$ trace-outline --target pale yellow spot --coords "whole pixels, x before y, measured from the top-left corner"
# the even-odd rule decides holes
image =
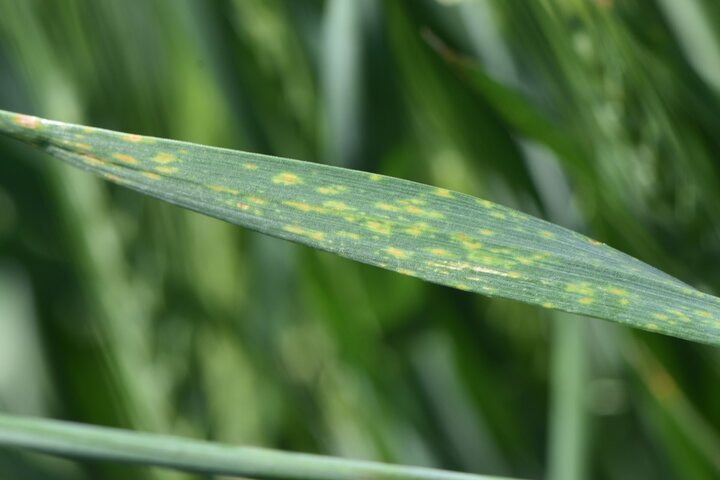
[[[367,221],[366,226],[369,230],[385,235],[391,235],[391,229],[389,225],[380,222],[372,221]]]
[[[658,325],[657,325],[653,323],[648,323],[644,326],[648,329],[653,330],[657,330],[659,329]]]
[[[385,251],[385,252],[394,257],[400,259],[404,259],[408,258],[411,254],[408,252],[404,250],[393,247],[389,247],[383,250]]]
[[[415,272],[415,271],[403,268],[400,268],[396,270],[398,273],[409,276],[417,276],[417,272]]]
[[[427,203],[428,202],[419,198],[411,198],[413,199],[409,199],[409,201],[411,204],[418,205],[426,205]]]
[[[697,309],[692,311],[699,316],[705,318],[712,318],[712,314],[709,312],[702,310],[697,310]]]
[[[227,187],[215,185],[210,185],[207,187],[213,191],[220,193],[230,193],[228,194],[238,195],[240,192],[237,190],[232,189]]]
[[[75,147],[80,149],[87,150],[92,150],[92,146],[88,144],[84,143],[79,143],[79,142],[74,144]]]
[[[335,233],[337,236],[354,240],[359,240],[361,236],[355,233],[344,231],[339,231]]]
[[[495,206],[496,205],[487,200],[482,199],[478,199],[477,202],[482,206],[486,208],[494,208]]]
[[[570,283],[566,285],[565,291],[572,293],[577,293],[586,296],[590,296],[594,295],[594,291],[591,287],[589,283],[585,282],[579,282],[577,283]]]
[[[296,234],[306,236],[312,239],[317,241],[321,241],[325,239],[325,235],[323,232],[311,230],[307,230],[301,227],[293,225],[287,225],[282,228],[286,231]]]
[[[521,274],[517,272],[511,272],[513,271],[507,273],[510,278],[517,279],[521,277]]]
[[[179,170],[178,169],[174,167],[162,166],[160,166],[155,168],[155,170],[161,173],[166,174],[171,174],[175,173]]]
[[[123,140],[132,143],[138,143],[142,141],[143,139],[144,138],[139,135],[133,134],[127,134],[122,137]]]
[[[237,204],[236,202],[236,207],[243,211],[247,210],[251,208],[250,205],[246,204],[247,203],[238,202]]]
[[[669,317],[667,315],[659,313],[655,313],[654,315],[653,313],[653,317],[664,321],[664,320],[668,320]]]
[[[400,211],[400,208],[396,206],[382,202],[375,203],[375,207],[382,210],[396,212]]]
[[[472,250],[476,250],[482,248],[482,244],[478,242],[463,241],[462,244],[465,248],[472,251]]]
[[[160,180],[161,178],[162,177],[158,174],[157,173],[144,171],[144,172],[141,173],[148,178],[152,179],[153,180]]]
[[[96,158],[89,155],[82,154],[81,157],[84,163],[91,166],[97,167],[102,166],[106,166],[107,162],[104,161]]]
[[[116,182],[122,182],[123,180],[119,177],[113,174],[105,173],[104,172],[103,177],[111,181]]]
[[[244,163],[242,167],[247,170],[257,170],[258,167],[257,164],[253,163]]]
[[[531,265],[535,262],[530,258],[522,256],[518,256],[514,258],[520,263],[524,265]]]
[[[303,183],[301,178],[292,173],[284,172],[273,177],[272,181],[276,184],[289,185],[295,185]]]
[[[115,153],[111,156],[116,159],[124,163],[129,164],[137,164],[138,160],[131,156],[126,154],[120,153]]]
[[[380,175],[376,174],[370,174],[369,177],[370,180],[373,181],[379,181],[383,178]]]
[[[156,155],[152,158],[153,161],[162,164],[166,164],[171,163],[177,161],[176,157],[168,153],[161,152]]]
[[[541,306],[547,309],[551,309],[556,307],[556,305],[552,303],[548,302],[545,302],[544,304],[543,302]]]
[[[674,315],[680,319],[681,320],[687,322],[691,321],[691,320],[686,314],[681,311],[672,309],[668,309],[667,312]]]
[[[507,218],[505,214],[501,212],[497,211],[494,211],[490,213],[491,216],[500,219],[505,219]]]
[[[623,298],[619,300],[619,303],[624,306],[629,304],[630,302],[627,298]]]
[[[488,229],[480,229],[479,232],[481,235],[486,236],[491,236],[495,234],[496,233],[492,230]]]
[[[354,210],[346,204],[346,203],[338,201],[326,201],[322,204],[331,209],[339,211]]]
[[[451,256],[450,252],[442,248],[431,248],[428,252],[434,255],[442,257],[446,257]]]
[[[41,122],[39,118],[31,116],[25,115],[16,115],[14,118],[14,122],[19,125],[25,128],[32,129],[36,129],[40,126]]]
[[[298,226],[292,225],[287,225],[283,227],[284,230],[294,234],[303,235],[307,232],[302,228]]]
[[[452,198],[452,194],[449,190],[441,188],[439,188],[434,191],[435,195],[446,198]]]
[[[540,234],[541,236],[547,239],[550,239],[555,237],[555,234],[549,231],[545,230],[544,230],[540,232]]]
[[[627,294],[628,293],[624,290],[620,288],[614,287],[610,287],[607,291],[612,294],[614,295],[621,296],[626,296]]]
[[[258,205],[264,205],[267,203],[266,200],[263,199],[258,197],[252,196],[253,197],[248,197],[248,201]]]
[[[308,204],[304,202],[294,201],[285,201],[284,204],[302,211],[307,212],[315,211],[319,210],[319,208],[315,206]]]
[[[465,291],[470,291],[471,289],[468,285],[464,284],[457,284],[456,283],[455,288],[458,289]]]
[[[336,195],[345,192],[347,189],[347,187],[340,185],[336,185],[334,186],[327,186],[319,187],[315,190],[319,193],[326,195]]]
[[[404,210],[412,214],[425,217],[439,219],[445,216],[439,212],[429,210],[425,210],[413,205],[404,206]]]
[[[579,303],[584,305],[588,305],[593,303],[594,301],[592,298],[588,297],[583,297],[578,300]]]

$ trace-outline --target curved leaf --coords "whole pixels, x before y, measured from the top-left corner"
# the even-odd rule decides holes
[[[38,146],[55,157],[117,183],[167,201],[239,225],[373,265],[448,286],[600,318],[695,341],[720,345],[720,300],[695,289],[646,264],[587,237],[517,211],[469,195],[381,175],[274,157],[102,130],[0,111],[0,131]]]
[[[264,479],[368,480],[374,479],[417,480],[501,480],[500,478],[422,468],[401,466],[364,461],[355,461],[316,455],[290,453],[260,448],[234,446],[171,436],[145,433],[35,418],[0,415],[0,445],[23,448],[55,455],[157,466],[208,474],[243,476]]]

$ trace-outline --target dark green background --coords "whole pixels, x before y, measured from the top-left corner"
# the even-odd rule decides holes
[[[720,473],[720,356],[717,349],[435,286],[265,237],[157,202],[75,171],[17,143],[2,138],[0,148],[0,407],[3,411],[283,449],[512,476],[570,478],[716,478]],[[712,294],[720,289],[720,6],[712,0],[542,1],[312,0],[0,0],[0,108],[76,123],[346,166],[415,180],[488,198],[588,234]],[[191,478],[187,475],[133,467],[63,461],[2,450],[0,479]]]

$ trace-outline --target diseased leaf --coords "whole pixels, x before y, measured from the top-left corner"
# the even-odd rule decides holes
[[[381,175],[274,157],[121,133],[62,123],[0,111],[0,131],[38,146],[59,159],[120,184],[170,202],[242,226],[387,269],[451,287],[605,319],[690,340],[720,345],[720,300],[695,289],[650,266],[592,239],[523,213],[469,195]]]

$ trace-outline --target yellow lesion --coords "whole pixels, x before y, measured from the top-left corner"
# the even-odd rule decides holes
[[[655,313],[654,312],[653,317],[659,320],[665,321],[669,319],[670,318],[666,315],[661,313]]]
[[[257,169],[258,168],[257,164],[253,163],[244,163],[242,166],[244,169],[252,171]]]
[[[457,289],[465,291],[471,291],[471,287],[466,284],[459,283],[461,284],[456,284],[453,286]]]
[[[607,289],[608,293],[619,296],[627,296],[628,292],[623,289],[616,287],[611,287]]]
[[[133,134],[127,134],[122,136],[122,139],[127,142],[132,143],[139,143],[143,141],[143,137],[139,135]]]
[[[208,188],[213,191],[219,193],[228,193],[234,195],[238,195],[240,192],[237,190],[222,186],[216,185],[208,185]]]
[[[646,329],[653,330],[658,330],[659,328],[657,324],[653,323],[647,323],[644,325]]]
[[[445,249],[441,248],[430,248],[426,250],[433,255],[441,257],[449,257],[453,256],[451,252]]]
[[[380,181],[382,178],[382,176],[377,174],[370,174],[368,178],[372,181]]]
[[[324,186],[316,188],[316,192],[325,195],[337,195],[345,192],[348,190],[347,187],[340,185],[335,185],[331,186]]]
[[[626,298],[621,298],[619,301],[620,305],[626,306],[627,305],[630,303],[630,302],[631,301]]]
[[[162,177],[158,174],[153,172],[143,171],[142,174],[143,175],[148,178],[152,180],[160,180],[161,178]]]
[[[557,307],[556,304],[549,302],[545,302],[541,304],[542,307],[548,309],[552,309]]]
[[[492,217],[500,219],[505,219],[507,218],[505,214],[501,212],[498,211],[494,211],[489,214],[492,216]]]
[[[540,236],[547,239],[551,239],[555,237],[555,235],[554,233],[547,230],[544,230],[540,232]]]
[[[428,218],[439,219],[445,216],[441,213],[436,211],[423,209],[414,205],[408,205],[404,207],[405,211],[411,214]]]
[[[319,241],[323,241],[325,238],[325,234],[319,231],[311,230],[295,225],[287,225],[283,227],[283,230],[299,235],[305,236],[314,240]]]
[[[396,258],[401,259],[406,259],[410,257],[411,253],[401,249],[394,247],[388,247],[383,250],[387,253],[387,254]]]
[[[448,198],[452,198],[453,196],[451,191],[447,189],[441,188],[439,188],[434,191],[434,194],[440,197]]]
[[[266,200],[263,199],[259,197],[253,196],[247,198],[248,201],[257,205],[264,205],[267,203]]]
[[[129,155],[122,153],[115,153],[111,156],[119,161],[127,164],[131,164],[133,165],[138,164],[138,160],[135,158]]]
[[[494,208],[496,205],[493,203],[487,200],[481,199],[477,199],[477,203],[486,208],[491,209],[489,208]]]
[[[173,155],[169,153],[162,152],[157,154],[151,159],[155,162],[159,163],[164,165],[165,164],[171,163],[177,161],[177,158]]]
[[[703,310],[696,309],[692,311],[694,313],[700,317],[707,318],[709,318],[708,319],[713,317],[711,313]]]
[[[241,202],[237,202],[236,205],[237,208],[244,211],[248,210],[252,207],[246,203]]]
[[[576,293],[585,296],[594,296],[594,290],[588,282],[579,282],[575,283],[568,283],[565,288],[565,291],[571,293]]]
[[[77,142],[73,144],[76,148],[84,150],[92,150],[92,146],[88,144],[79,142]]]
[[[14,117],[14,123],[24,128],[35,130],[41,125],[41,121],[39,118],[32,116],[19,114]]]
[[[397,212],[401,210],[399,207],[386,203],[382,202],[378,202],[373,206],[378,209],[382,210],[387,211]]]
[[[481,235],[486,236],[490,236],[495,235],[495,232],[493,230],[489,229],[480,229],[479,232]]]
[[[366,227],[371,231],[385,235],[391,235],[391,229],[390,225],[381,222],[373,221],[366,222]]]
[[[324,213],[324,209],[315,205],[312,205],[305,202],[295,201],[284,201],[283,204],[302,211],[307,212]]]
[[[165,174],[171,174],[175,173],[179,170],[178,169],[174,167],[162,166],[160,166],[155,168],[156,171]]]
[[[81,154],[82,161],[86,164],[90,166],[96,167],[103,166],[108,166],[107,162],[85,154]]]
[[[593,303],[594,301],[594,299],[590,297],[583,297],[579,299],[578,302],[583,305],[588,305]]]
[[[325,201],[322,205],[330,209],[338,211],[344,211],[355,210],[346,204],[346,203],[338,201]]]
[[[416,237],[418,237],[426,233],[429,228],[429,224],[422,222],[417,223],[413,224],[408,227],[404,228],[402,231],[407,234]]]
[[[272,182],[276,184],[280,184],[289,186],[290,185],[295,185],[303,183],[302,179],[298,175],[291,173],[287,172],[283,172],[273,177]]]

